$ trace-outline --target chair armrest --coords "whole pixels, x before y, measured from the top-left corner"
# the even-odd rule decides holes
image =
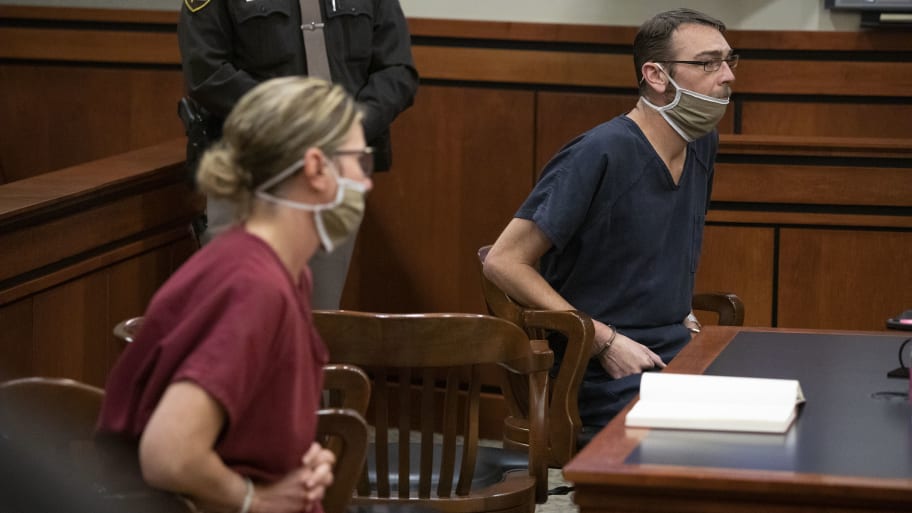
[[[545,330],[561,332],[567,339],[567,347],[557,375],[552,381],[549,407],[551,452],[549,464],[553,466],[563,466],[576,453],[578,437],[582,427],[578,406],[578,392],[587,365],[589,361],[595,333],[591,317],[578,311],[526,310],[523,313],[523,321],[528,331],[533,330]]]
[[[742,326],[744,321],[744,304],[736,294],[723,292],[710,292],[708,293],[697,293],[693,295],[692,304],[693,310],[698,310],[716,312],[719,316],[718,324],[726,326]]]
[[[363,416],[367,411],[371,390],[370,380],[364,371],[359,367],[348,364],[328,364],[323,367],[324,375],[324,390],[330,393],[330,406],[339,407],[353,410]]]
[[[349,409],[323,409],[318,411],[317,437],[336,455],[336,462],[333,472],[333,483],[326,491],[322,503],[325,513],[344,513],[353,495],[355,487],[363,472],[367,453],[368,429],[363,417],[356,411]]]

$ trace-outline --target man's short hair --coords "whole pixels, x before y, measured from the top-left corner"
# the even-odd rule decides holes
[[[658,62],[676,59],[671,45],[671,40],[674,32],[680,25],[690,23],[711,26],[723,33],[726,29],[725,24],[719,20],[697,11],[685,8],[679,8],[658,14],[643,23],[636,34],[633,49],[634,60],[637,82],[639,86],[640,94],[644,94],[647,87],[643,81],[642,66],[648,62]],[[673,66],[668,66],[669,75],[673,73]]]

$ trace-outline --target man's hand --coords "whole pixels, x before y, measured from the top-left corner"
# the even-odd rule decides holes
[[[335,463],[335,457],[331,451],[324,449],[318,444],[314,443],[302,458],[302,466],[291,472],[278,482],[269,485],[256,488],[253,505],[251,509],[251,513],[298,513],[302,511],[311,511],[316,503],[322,500],[325,494],[326,488],[333,483],[333,475],[332,470]]]
[[[627,376],[656,368],[663,368],[667,366],[658,355],[645,346],[617,332],[615,338],[609,349],[600,353],[597,357],[602,367],[614,380]],[[596,345],[600,348],[605,346],[612,336],[613,329],[603,323],[593,320],[595,327],[595,333]]]

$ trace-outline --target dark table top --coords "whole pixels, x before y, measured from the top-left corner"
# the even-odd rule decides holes
[[[912,406],[908,403],[909,380],[886,377],[888,371],[898,366],[898,349],[904,338],[856,334],[740,332],[703,373],[714,375],[798,379],[808,401],[800,408],[796,421],[785,434],[764,434],[651,429],[626,459],[625,464],[652,464],[787,471],[791,472],[881,478],[912,478]]]

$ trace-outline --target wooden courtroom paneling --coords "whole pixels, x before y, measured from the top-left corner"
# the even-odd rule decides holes
[[[801,165],[773,164],[717,163],[713,194],[713,201],[830,205],[849,205],[912,206],[912,172],[907,168],[887,168],[856,166]],[[777,187],[768,187],[774,182]]]
[[[151,297],[161,284],[188,255],[188,241],[184,239],[152,250],[134,255],[118,263],[44,289],[40,292],[15,302],[0,306],[0,355],[0,375],[5,379],[35,375],[67,377],[102,386],[109,370],[123,349],[123,343],[112,336],[112,328],[119,320],[142,314]]]
[[[476,252],[480,246],[491,243],[510,219],[532,186],[534,169],[532,159],[534,98],[531,92],[461,87],[423,86],[417,96],[415,106],[403,114],[393,125],[394,162],[392,171],[374,175],[374,190],[369,194],[367,213],[358,237],[360,258],[358,283],[347,286],[343,304],[371,311],[485,311],[480,285]]]
[[[176,103],[183,90],[181,74],[176,70],[133,69],[116,67],[13,63],[0,60],[0,116],[4,121],[0,139],[0,163],[8,182],[162,142],[183,135],[183,128],[176,114]]]
[[[493,82],[574,85],[582,86],[628,87],[636,81],[630,57],[624,54],[500,49],[470,48],[450,48],[434,46],[415,46],[412,51],[422,78],[459,80],[469,74],[477,80]]]
[[[32,308],[33,304],[32,298],[27,298],[16,302],[0,305],[0,352],[0,381],[30,374],[32,355],[32,347],[31,343],[33,326]]]
[[[103,272],[96,272],[45,291],[34,296],[33,320],[34,334],[31,342],[33,349],[32,368],[45,376],[74,377],[95,385],[103,384],[108,368],[104,366],[110,361],[105,351],[111,326],[107,326],[106,303],[106,278]]]
[[[797,94],[872,96],[889,96],[898,97],[907,96],[912,88],[912,62],[864,62],[852,59],[842,60],[788,60],[744,59],[735,71],[736,81],[733,86],[736,92],[781,95]]]
[[[3,49],[3,56],[9,58],[55,60],[80,60],[89,54],[94,62],[161,64],[173,63],[179,56],[176,34],[172,32],[140,31],[97,30],[57,28],[49,29],[31,27],[23,28],[0,26],[0,45]]]
[[[102,386],[106,375],[123,346],[110,334],[114,324],[124,318],[141,314],[153,293],[194,250],[195,244],[187,225],[199,210],[198,197],[187,186],[183,166],[183,141],[177,141],[76,166],[0,186],[0,248],[0,292],[0,374],[9,377],[36,375],[69,377]]]
[[[909,308],[912,300],[912,232],[784,228],[780,235],[780,252],[778,292],[779,327],[799,328],[855,329],[859,326],[883,329],[886,318]]]
[[[834,103],[815,102],[802,99],[802,101],[742,101],[741,126],[741,134],[770,134],[782,136],[809,136],[891,138],[912,138],[912,103],[902,104],[896,102],[883,104],[859,101]]]
[[[592,128],[630,110],[637,100],[636,94],[610,94],[576,93],[542,91],[537,95],[536,144],[536,169],[537,174],[557,151],[575,137]]]
[[[699,269],[697,274],[695,290],[703,292],[726,292],[738,294],[745,306],[745,316],[744,325],[749,326],[770,326],[772,322],[772,311],[774,284],[774,268],[776,256],[775,237],[774,229],[765,227],[725,226],[708,224],[705,230]]]

